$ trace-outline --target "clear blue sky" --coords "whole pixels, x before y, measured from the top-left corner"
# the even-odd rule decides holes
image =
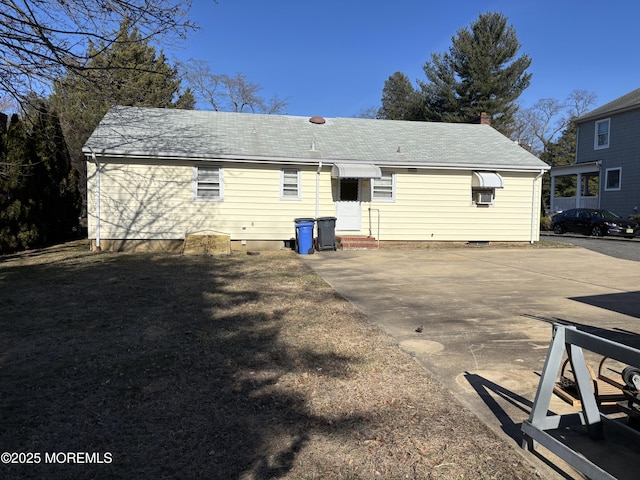
[[[515,29],[521,44],[521,53],[527,53],[533,60],[529,70],[533,75],[531,85],[521,97],[521,104],[527,108],[542,98],[564,99],[573,89],[584,89],[596,94],[599,106],[640,87],[640,2],[636,0],[455,0],[443,1],[421,0],[218,0],[194,0],[191,17],[201,28],[190,36],[182,47],[171,52],[179,61],[191,58],[208,61],[213,73],[244,73],[249,80],[262,86],[261,96],[270,97],[275,94],[288,101],[288,115],[346,117],[357,116],[363,109],[379,106],[384,81],[397,70],[403,72],[413,81],[426,79],[422,67],[432,53],[445,53],[458,29],[469,26],[482,12],[502,12]]]

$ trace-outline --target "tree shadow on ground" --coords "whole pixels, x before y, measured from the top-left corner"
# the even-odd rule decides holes
[[[465,372],[465,378],[499,421],[503,432],[509,436],[520,447],[524,438],[521,430],[522,426],[522,422],[515,422],[505,410],[497,399],[515,407],[524,413],[529,414],[533,407],[533,402],[522,396],[480,375]],[[567,471],[566,471],[557,464],[551,461],[545,456],[534,450],[530,452],[557,473],[561,478],[570,479],[574,477]],[[548,415],[555,415],[554,412],[549,411]]]
[[[286,474],[313,432],[326,431],[338,435],[365,422],[356,415],[336,421],[312,415],[305,396],[278,389],[278,381],[289,372],[306,371],[339,377],[349,375],[349,357],[294,347],[281,340],[281,322],[292,314],[280,287],[238,258],[100,254],[87,259],[83,254],[55,262],[28,265],[0,264],[0,417],[3,425],[0,451],[42,453],[40,463],[27,465],[12,464],[2,465],[4,479],[175,478],[277,478]],[[46,452],[88,452],[92,461],[54,464],[44,460]],[[285,282],[291,274],[284,265],[276,274]]]

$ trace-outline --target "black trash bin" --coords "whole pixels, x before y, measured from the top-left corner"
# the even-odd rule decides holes
[[[321,217],[316,219],[317,229],[317,250],[336,250],[335,233],[335,227],[336,217]]]

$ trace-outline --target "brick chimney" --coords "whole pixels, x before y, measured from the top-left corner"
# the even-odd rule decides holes
[[[480,122],[478,122],[482,125],[491,125],[491,116],[485,112],[482,112],[480,116]]]

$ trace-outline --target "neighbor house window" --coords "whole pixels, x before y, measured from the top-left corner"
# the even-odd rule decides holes
[[[195,193],[196,199],[209,200],[223,200],[223,182],[222,167],[195,167]]]
[[[595,143],[594,148],[597,149],[609,148],[610,126],[610,119],[595,122]]]
[[[616,168],[606,169],[605,174],[605,191],[612,191],[621,190],[621,167]]]
[[[382,201],[391,202],[395,201],[395,174],[391,172],[382,172],[381,177],[379,178],[373,178],[371,182],[372,188],[372,201]]]
[[[284,200],[301,200],[300,189],[300,171],[296,169],[288,169],[286,168],[281,170],[281,184],[280,197]]]

